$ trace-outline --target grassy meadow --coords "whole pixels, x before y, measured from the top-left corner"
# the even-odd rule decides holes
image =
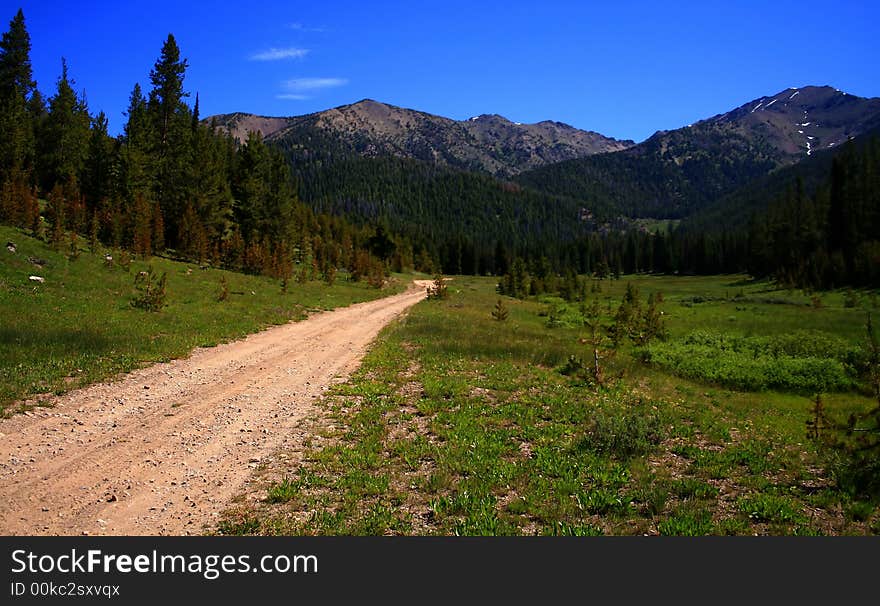
[[[66,247],[60,252],[16,229],[0,226],[0,367],[0,413],[38,404],[44,397],[102,380],[151,362],[167,360],[187,355],[193,348],[233,340],[274,324],[305,318],[310,312],[333,308],[386,295],[404,286],[402,281],[381,290],[348,281],[341,274],[332,287],[321,282],[289,283],[286,294],[277,280],[177,262],[165,258],[135,259],[125,269],[119,251],[102,250],[92,254],[81,240],[77,257]],[[131,305],[142,294],[134,288],[135,275],[152,268],[157,280],[163,272],[167,277],[165,304],[159,311],[148,311]],[[15,244],[15,254],[6,249],[7,242]],[[30,276],[42,277],[44,282],[30,281]]]
[[[216,531],[221,534],[664,535],[806,535],[877,534],[880,529],[878,504],[846,483],[846,469],[807,438],[807,423],[817,390],[830,414],[841,419],[876,405],[858,378],[867,312],[877,307],[875,294],[838,292],[814,294],[782,290],[738,276],[694,277],[626,276],[617,282],[604,281],[589,297],[599,301],[603,323],[610,323],[628,283],[638,286],[643,302],[649,293],[663,293],[662,310],[668,337],[639,348],[626,340],[613,356],[602,353],[606,384],[596,386],[582,370],[592,363],[592,349],[579,305],[548,296],[524,301],[504,297],[509,316],[501,322],[490,315],[498,299],[493,278],[457,277],[449,283],[449,299],[422,302],[383,333],[355,377],[324,400],[330,420],[318,425],[303,464],[281,464],[290,455],[261,470],[266,488],[259,503],[231,508]]]

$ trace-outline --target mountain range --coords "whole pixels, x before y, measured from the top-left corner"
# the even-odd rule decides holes
[[[369,100],[301,116],[267,117],[244,113],[218,115],[206,119],[242,142],[252,130],[283,151],[300,183],[300,197],[317,209],[369,220],[384,219],[403,230],[416,221],[443,222],[443,208],[454,209],[462,224],[485,225],[501,216],[515,222],[544,204],[552,208],[542,222],[562,226],[567,234],[588,216],[600,223],[620,216],[632,218],[684,219],[725,199],[743,199],[731,194],[801,160],[832,153],[850,139],[880,130],[880,98],[862,98],[825,85],[788,89],[744,103],[738,107],[675,130],[659,131],[641,143],[616,139],[554,121],[519,125],[493,113],[459,121]],[[511,225],[509,233],[536,228]],[[828,163],[806,163],[825,170]],[[763,202],[749,202],[754,208]]]
[[[625,149],[634,145],[633,141],[622,141],[593,132],[581,130],[560,122],[544,121],[534,124],[519,124],[495,114],[485,114],[461,121],[365,99],[356,103],[302,116],[281,118],[239,113],[214,116],[216,123],[240,141],[245,141],[248,131],[260,131],[265,139],[295,149],[300,146],[314,153],[316,141],[321,141],[339,154],[352,153],[367,157],[391,156],[418,160],[461,169],[484,172],[501,177],[508,177],[524,171],[566,160]]]

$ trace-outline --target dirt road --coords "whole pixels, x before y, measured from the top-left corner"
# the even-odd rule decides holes
[[[54,405],[0,421],[0,535],[172,535],[201,534],[230,503],[263,457],[304,437],[292,431],[306,416],[319,413],[315,404],[324,390],[356,368],[368,345],[386,324],[425,296],[425,283],[417,282],[406,293],[317,315],[301,322],[275,327],[233,343],[196,350],[190,357],[132,372],[116,382],[95,385],[55,399]]]

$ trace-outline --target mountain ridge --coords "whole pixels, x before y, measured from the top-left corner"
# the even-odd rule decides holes
[[[484,174],[546,194],[581,201],[584,207],[605,215],[682,219],[753,181],[813,155],[816,151],[836,148],[850,138],[880,127],[880,98],[864,98],[827,86],[790,87],[677,129],[658,131],[642,142],[619,141],[548,119],[531,125],[517,124],[498,114],[482,114],[461,121],[366,99],[320,112],[284,118],[238,113],[213,117],[214,122],[241,141],[248,131],[260,131],[266,140],[281,148],[297,177],[316,184],[323,181],[322,172],[351,158],[400,158],[446,168]],[[333,187],[306,187],[303,193],[326,196],[345,190],[348,198],[374,198],[379,192],[359,191],[357,182],[343,185],[336,174]]]
[[[620,209],[622,214],[638,217],[681,218],[755,179],[808,157],[816,150],[833,148],[880,125],[880,98],[861,98],[828,86],[809,86],[796,89],[792,88],[750,101],[731,110],[674,130],[658,131],[646,140],[619,152],[570,160],[526,171],[515,178],[519,183],[545,192],[587,200],[601,199]]]
[[[260,131],[265,140],[296,145],[299,139],[331,139],[336,153],[350,153],[367,157],[388,155],[425,161],[462,169],[484,172],[500,177],[509,177],[530,169],[570,159],[625,149],[636,143],[628,140],[619,140],[552,120],[546,120],[532,124],[517,123],[497,114],[483,114],[464,120],[457,120],[417,110],[399,107],[370,99],[364,99],[358,102],[300,116],[280,117],[261,116],[239,112],[208,117],[238,141],[245,141],[248,131]]]

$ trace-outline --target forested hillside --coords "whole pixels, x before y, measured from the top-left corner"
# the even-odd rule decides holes
[[[531,258],[550,257],[558,267],[564,248],[598,228],[595,220],[579,200],[544,194],[484,175],[449,169],[405,159],[350,157],[330,164],[311,164],[295,169],[302,197],[318,212],[350,217],[361,222],[378,222],[410,239],[418,249],[423,249],[439,261],[444,272],[478,274],[503,272],[510,256],[514,254]]]
[[[778,165],[769,149],[726,128],[708,125],[654,136],[635,148],[620,152],[560,163],[524,173],[517,178],[518,182],[542,191],[584,199],[594,199],[614,208],[624,215],[633,217],[680,218],[687,216],[716,197],[767,173]]]
[[[30,61],[30,40],[21,10],[13,18],[0,46],[0,221],[27,229],[58,247],[75,247],[78,239],[128,249],[138,255],[165,254],[283,278],[313,279],[344,266],[356,276],[381,273],[386,266],[412,266],[413,252],[409,243],[384,233],[380,236],[382,258],[377,258],[376,231],[369,227],[356,227],[338,217],[316,214],[299,200],[291,172],[281,153],[254,135],[239,145],[233,139],[200,120],[198,94],[193,99],[183,84],[188,66],[173,35],[169,34],[149,75],[148,90],[136,83],[131,92],[124,131],[119,137],[109,137],[104,112],[92,113],[71,74],[73,70],[63,59],[53,95],[44,97],[33,80]]]

